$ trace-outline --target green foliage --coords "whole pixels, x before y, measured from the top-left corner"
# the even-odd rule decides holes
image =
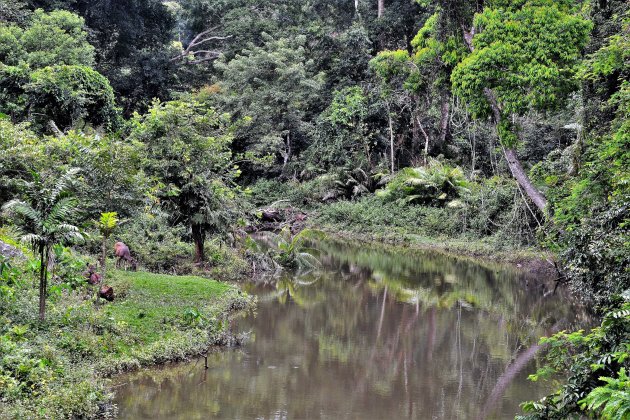
[[[495,95],[504,118],[509,119],[512,114],[521,115],[531,109],[542,109],[557,108],[563,99],[578,87],[575,77],[580,53],[587,41],[591,25],[579,12],[576,6],[558,3],[551,0],[531,0],[517,6],[511,3],[491,5],[475,16],[473,25],[478,30],[471,42],[475,50],[458,64],[451,75],[454,92],[466,99],[474,115],[488,115],[490,109],[483,89],[491,89]],[[500,133],[506,145],[513,145],[512,139],[504,134],[512,131],[506,126]]]
[[[541,344],[546,345],[545,364],[532,379],[537,380],[547,378],[555,374],[567,375],[567,380],[553,394],[536,402],[523,403],[523,409],[529,414],[518,419],[563,419],[582,414],[607,418],[627,418],[628,408],[628,382],[626,373],[630,359],[630,304],[626,303],[619,309],[612,310],[606,314],[600,327],[595,328],[587,335],[582,330],[570,333],[560,332],[551,337],[541,339]]]
[[[115,238],[122,241],[129,246],[141,265],[152,272],[173,273],[183,274],[191,271],[185,269],[189,264],[192,247],[183,241],[187,233],[186,226],[179,225],[171,226],[168,214],[161,211],[140,212],[126,224],[124,229],[120,229]]]
[[[24,29],[14,25],[0,24],[0,97],[2,101],[0,112],[6,112],[16,118],[28,118],[36,123],[38,129],[42,129],[51,119],[64,129],[82,122],[113,129],[118,125],[118,111],[116,107],[113,91],[107,79],[90,67],[94,65],[94,48],[88,43],[83,18],[66,11],[54,11],[47,13],[38,8],[34,13],[29,25]]]
[[[309,241],[324,236],[321,232],[309,229],[305,229],[296,234],[292,234],[289,228],[285,228],[278,234],[267,232],[263,232],[261,238],[269,248],[268,252],[271,252],[271,257],[279,264],[283,267],[306,269],[312,269],[319,266],[319,260],[311,253],[306,245]]]
[[[4,23],[0,23],[0,60],[4,65],[14,66],[23,61],[33,70],[51,66],[66,65],[92,66],[94,62],[94,48],[88,42],[83,19],[75,14],[67,11],[57,10],[47,13],[40,9],[34,12],[27,27],[23,29],[17,26]]]
[[[78,228],[71,223],[77,211],[77,200],[70,195],[71,182],[78,171],[72,170],[56,179],[43,179],[27,184],[26,188],[28,192],[29,201],[14,199],[4,204],[2,209],[12,216],[15,224],[21,227],[23,234],[20,241],[28,244],[39,258],[40,266],[40,297],[39,312],[40,320],[44,321],[47,289],[47,277],[52,255],[53,247],[58,244],[75,242],[84,239]]]
[[[31,171],[44,166],[43,159],[38,147],[39,139],[29,128],[28,124],[23,123],[16,125],[6,120],[0,119],[0,202],[6,202],[15,196],[22,188],[20,181],[24,179],[29,179]]]
[[[313,72],[314,62],[307,57],[306,36],[298,36],[292,39],[277,38],[263,33],[264,46],[250,45],[230,60],[226,57],[219,59],[215,65],[220,73],[219,92],[213,99],[238,118],[251,117],[251,124],[244,125],[237,131],[236,144],[240,152],[249,151],[261,156],[271,154],[281,158],[284,167],[297,151],[301,150],[307,142],[307,121],[322,86],[323,75]]]
[[[627,33],[613,35],[583,63],[581,74],[589,84],[604,85],[601,99],[606,99],[600,105],[607,114],[610,122],[594,129],[584,143],[584,149],[579,157],[580,173],[576,176],[568,176],[566,172],[550,170],[547,175],[555,178],[557,185],[551,192],[554,211],[554,221],[564,231],[560,248],[565,269],[572,289],[582,298],[596,305],[599,310],[604,310],[608,304],[620,300],[620,295],[630,288],[630,274],[626,268],[629,262],[630,248],[628,240],[628,205],[630,201],[630,151],[630,84],[624,80],[628,73],[628,55],[622,51],[629,45]],[[610,90],[611,82],[609,75],[613,76],[614,90]],[[623,27],[628,27],[627,17]]]
[[[368,121],[373,111],[371,100],[361,87],[353,86],[334,92],[332,102],[324,112],[320,115],[313,132],[314,139],[305,154],[306,160],[310,166],[330,171],[342,167],[352,165],[361,168],[367,168],[373,165],[373,157],[377,143],[372,129]]]
[[[377,192],[377,196],[387,201],[400,200],[409,203],[418,203],[440,205],[448,204],[455,206],[454,200],[468,191],[468,183],[461,168],[450,166],[437,160],[431,160],[427,166],[415,168],[404,168],[389,181],[384,189]]]
[[[34,289],[31,285],[28,265],[20,263],[12,267],[24,281],[16,286],[19,291],[11,302],[0,305],[0,382],[0,418],[66,418],[81,417],[90,418],[111,415],[107,404],[111,397],[104,375],[145,365],[180,359],[203,352],[223,329],[223,319],[236,310],[245,309],[251,304],[251,300],[231,286],[211,280],[195,277],[160,276],[148,273],[113,272],[110,280],[116,291],[116,302],[104,306],[93,304],[83,288],[63,291],[63,299],[51,299],[47,326],[38,325],[30,312]],[[186,313],[181,308],[193,307],[203,322],[188,323]]]
[[[233,181],[241,172],[233,162],[230,147],[235,127],[228,114],[220,114],[214,109],[195,101],[174,101],[163,103],[156,101],[147,114],[134,116],[131,138],[145,144],[147,155],[145,162],[145,171],[153,180],[155,187],[151,193],[154,198],[170,215],[173,221],[190,227],[192,236],[197,246],[196,261],[203,261],[203,242],[208,229],[216,233],[225,232],[234,213],[234,206],[230,205],[235,196]]]
[[[8,258],[0,255],[0,302],[7,304],[15,298],[15,287],[21,285],[19,274],[20,274],[18,269],[12,265]]]
[[[460,240],[487,241],[495,249],[520,247],[536,243],[535,232],[536,225],[522,199],[514,182],[504,178],[495,177],[480,183],[469,182],[467,187],[468,191],[449,205],[442,207],[411,204],[402,199],[387,202],[373,195],[368,195],[356,201],[342,201],[318,206],[315,223],[331,230],[363,235],[373,235],[378,238],[407,238],[420,237]]]
[[[146,177],[141,170],[141,158],[144,145],[136,141],[125,141],[114,135],[100,135],[96,133],[71,131],[64,135],[40,138],[33,133],[26,124],[15,124],[0,120],[0,201],[6,201],[18,195],[24,188],[23,182],[34,182],[36,174],[57,177],[73,168],[81,169],[75,183],[76,196],[83,209],[81,221],[95,220],[101,213],[114,210],[124,218],[130,216],[141,202],[147,187]]]
[[[51,287],[51,296],[57,297],[63,290],[72,289],[80,289],[85,283],[85,278],[84,273],[86,265],[89,261],[89,259],[81,256],[71,248],[57,243],[52,249],[54,256],[55,265],[52,275],[53,284]]]
[[[40,144],[40,152],[48,159],[54,160],[58,166],[57,170],[64,170],[70,167],[81,168],[81,178],[77,186],[77,195],[81,201],[85,220],[93,220],[100,217],[102,212],[115,211],[123,218],[131,217],[138,209],[148,188],[148,180],[142,169],[142,159],[145,146],[140,142],[129,139],[122,139],[114,134],[103,136],[96,133],[73,131],[62,136],[46,137]]]
[[[386,83],[396,83],[396,79],[400,79],[404,88],[411,92],[418,93],[426,92],[433,88],[440,88],[449,82],[448,78],[455,65],[465,57],[467,52],[460,37],[449,36],[442,40],[439,31],[439,14],[437,13],[429,17],[410,43],[413,48],[413,53],[409,54],[406,50],[386,51],[380,52],[369,64]]]
[[[24,85],[25,92],[29,105],[39,116],[33,119],[43,125],[50,119],[64,128],[77,126],[81,122],[90,123],[96,126],[104,126],[108,129],[116,129],[119,125],[119,111],[115,104],[114,94],[108,80],[102,75],[88,67],[82,66],[54,66],[31,72],[30,77],[30,82]]]
[[[322,207],[318,210],[317,221],[318,225],[330,227],[337,231],[354,233],[371,234],[378,236],[389,233],[424,235],[435,237],[454,236],[463,231],[463,219],[459,209],[417,206],[406,203],[402,200],[386,202],[372,194],[356,201],[339,201]]]
[[[327,118],[334,126],[354,126],[360,121],[366,117],[367,100],[361,88],[357,86],[347,88],[341,91],[336,92],[330,107],[330,111]]]
[[[592,390],[582,402],[580,408],[590,412],[600,413],[602,419],[607,420],[622,420],[630,416],[630,381],[626,373],[625,368],[621,368],[618,374],[618,378],[600,377],[599,380],[606,382],[605,386],[598,387]]]
[[[119,220],[116,212],[106,212],[101,214],[98,223],[98,227],[102,235],[107,237],[111,234],[118,224]]]
[[[262,206],[269,205],[280,200],[287,200],[292,206],[305,206],[309,207],[315,204],[320,203],[326,192],[333,187],[333,180],[325,175],[309,181],[303,182],[290,181],[285,182],[275,179],[260,179],[250,186],[251,195],[250,199],[255,206]]]

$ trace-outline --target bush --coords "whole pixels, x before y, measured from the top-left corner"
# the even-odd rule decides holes
[[[113,235],[114,239],[124,242],[129,248],[133,257],[137,259],[140,265],[150,271],[166,273],[175,273],[190,272],[192,268],[193,249],[192,244],[183,242],[182,238],[187,234],[187,229],[183,226],[170,226],[166,214],[158,212],[159,213],[141,213],[129,223],[122,225],[118,234]]]
[[[377,196],[368,196],[357,201],[341,201],[320,207],[318,211],[317,222],[324,225],[330,225],[343,226],[343,230],[354,231],[358,233],[385,233],[394,231],[432,236],[449,235],[455,235],[463,229],[461,214],[461,209],[426,207],[407,204],[403,201],[383,202]]]
[[[225,245],[222,239],[217,237],[211,238],[205,242],[204,246],[207,263],[201,266],[194,264],[193,259],[194,251],[193,244],[183,240],[189,235],[187,228],[183,226],[169,226],[167,216],[162,213],[142,213],[130,223],[122,225],[118,235],[114,234],[115,240],[120,240],[129,246],[132,255],[144,269],[152,272],[174,274],[193,274],[226,280],[235,280],[249,271],[249,265],[242,256],[239,250]]]
[[[603,311],[612,303],[621,301],[623,292],[629,293],[630,289],[630,250],[628,230],[628,215],[627,204],[619,203],[610,203],[608,207],[600,209],[593,209],[594,216],[584,218],[580,226],[565,234],[564,239],[565,250],[561,255],[561,261],[567,277],[570,281],[569,286],[574,293],[585,301],[595,304],[596,309]]]

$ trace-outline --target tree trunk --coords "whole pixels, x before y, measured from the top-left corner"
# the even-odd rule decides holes
[[[519,185],[540,211],[545,215],[545,209],[547,205],[547,201],[545,197],[532,183],[522,166],[514,148],[510,147],[511,148],[504,148],[504,155],[508,164],[509,169]],[[502,117],[499,106],[493,91],[488,88],[484,88],[484,95],[488,101],[491,107],[495,123],[495,128],[500,122]]]
[[[477,419],[485,419],[505,393],[505,392],[514,379],[527,365],[537,354],[541,347],[539,344],[534,344],[520,354],[506,367],[504,371],[496,381],[493,389],[490,395],[487,399]]]
[[[378,14],[377,16],[379,19],[383,17],[385,9],[385,1],[383,0],[378,0]]]
[[[531,182],[519,161],[515,149],[511,148],[504,149],[504,155],[507,161],[512,174],[519,185],[540,211],[544,214],[547,206],[547,201],[545,197]]]
[[[290,131],[287,135],[285,143],[285,151],[280,153],[282,154],[283,160],[282,170],[284,171],[285,168],[289,161],[291,157],[292,151],[292,146],[291,142]]]
[[[205,237],[205,231],[202,225],[200,224],[193,223],[191,227],[192,233],[192,238],[194,243],[195,251],[194,262],[197,264],[201,263],[205,261],[204,249]]]
[[[389,106],[388,109],[388,120],[389,124],[390,142],[390,153],[391,171],[392,175],[394,172],[394,140],[393,127],[391,114],[389,111]]]
[[[416,112],[414,109],[411,113],[412,138],[411,139],[411,156],[414,157],[416,156],[418,150],[418,146],[420,142],[419,128],[418,127]]]
[[[107,247],[107,240],[108,240],[107,236],[103,235],[101,254],[100,262],[102,279],[104,280],[106,276],[106,269]]]
[[[504,148],[504,154],[511,172],[519,185],[540,211],[544,214],[547,205],[547,201],[545,197],[531,182],[522,166],[514,148]],[[490,105],[492,112],[496,130],[502,119],[502,116],[499,104],[493,91],[489,88],[484,88],[483,92]],[[475,34],[474,26],[470,31],[463,30],[463,38],[465,43],[470,51],[474,52],[474,46],[472,42]]]
[[[441,95],[441,109],[440,128],[440,132],[439,139],[436,145],[439,149],[442,149],[446,140],[448,133],[450,114],[450,96],[447,91],[443,91]]]
[[[428,162],[428,154],[429,148],[430,138],[428,134],[424,129],[420,121],[419,116],[417,119],[417,123],[420,130],[425,138],[424,152],[424,156],[423,159],[425,166]]]
[[[39,317],[40,321],[45,321],[46,298],[47,280],[48,258],[48,252],[46,247],[42,247],[40,251],[40,271],[39,294]]]

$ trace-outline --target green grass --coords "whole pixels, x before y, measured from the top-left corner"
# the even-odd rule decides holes
[[[106,305],[103,311],[106,316],[111,317],[118,323],[124,322],[138,336],[141,343],[148,344],[157,340],[170,337],[178,332],[184,313],[188,309],[194,309],[209,316],[215,315],[221,310],[220,304],[229,291],[234,291],[234,287],[217,281],[193,276],[173,276],[140,272],[112,271],[107,283],[113,286],[115,292],[123,295],[112,303]]]

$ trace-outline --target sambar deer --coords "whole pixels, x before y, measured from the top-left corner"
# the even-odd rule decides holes
[[[134,272],[137,268],[137,264],[135,259],[131,256],[130,251],[127,245],[122,242],[116,242],[114,246],[114,251],[116,259],[116,268],[119,268],[124,265],[125,271],[129,265]]]

